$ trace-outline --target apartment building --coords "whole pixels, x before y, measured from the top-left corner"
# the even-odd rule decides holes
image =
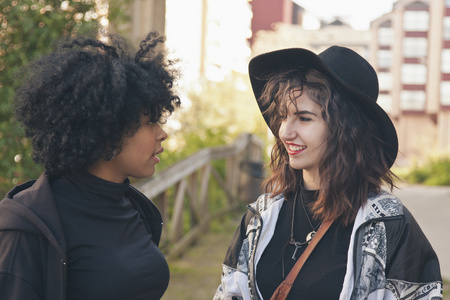
[[[251,28],[253,33],[263,30],[274,30],[274,24],[280,23],[302,25],[303,19],[305,12],[304,8],[298,5],[291,0],[250,0],[249,2],[251,6],[253,16],[251,22]],[[252,46],[254,39],[254,35],[248,40]]]
[[[275,23],[272,30],[261,30],[254,34],[254,41],[252,47],[252,57],[265,52],[285,48],[296,47],[308,49],[318,54],[332,45],[338,45],[347,47],[352,49],[367,59],[369,59],[369,48],[371,35],[369,30],[356,30],[341,20],[337,19],[329,23],[321,22],[320,28],[311,30],[301,25],[288,24],[284,23]]]
[[[379,102],[390,115],[396,127],[399,138],[399,155],[397,161],[397,165],[406,165],[415,160],[424,161],[430,156],[450,153],[450,0],[400,0],[394,3],[392,11],[371,22],[372,39],[370,47],[372,64],[378,72],[380,85],[380,91]]]

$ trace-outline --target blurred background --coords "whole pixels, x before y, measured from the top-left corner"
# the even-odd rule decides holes
[[[205,282],[212,278],[214,286],[220,278],[220,263],[239,214],[213,214],[225,206],[227,212],[242,209],[260,191],[249,191],[241,187],[250,180],[263,178],[262,166],[267,162],[272,140],[254,100],[247,74],[248,60],[261,53],[287,47],[303,47],[318,53],[332,45],[346,46],[358,52],[370,62],[378,73],[380,86],[379,104],[388,112],[396,127],[399,138],[399,153],[394,169],[406,185],[412,183],[445,187],[437,193],[443,203],[450,203],[450,192],[444,188],[450,184],[450,0],[442,0],[227,0],[0,0],[0,192],[3,196],[14,185],[39,176],[43,169],[31,160],[31,146],[14,120],[11,104],[18,81],[17,73],[20,67],[50,51],[52,42],[61,37],[103,31],[122,34],[136,45],[149,31],[158,31],[167,35],[167,47],[171,58],[178,59],[183,76],[178,85],[183,108],[176,112],[165,126],[169,134],[158,172],[153,181],[137,182],[137,186],[158,203],[167,221],[165,248],[177,241],[192,245],[197,238],[187,239],[193,228],[209,229],[217,240],[207,242],[204,250],[196,250],[207,268],[212,264],[204,259],[215,254],[212,245],[218,245],[220,250],[212,265],[214,275],[204,277],[209,271],[204,268],[198,282]],[[171,266],[175,279],[170,285],[177,285],[177,274],[182,274],[188,268],[199,268],[199,261],[187,268],[188,260],[182,260]],[[175,176],[165,171],[181,167],[186,171],[166,187],[152,193]],[[442,217],[449,230],[449,211],[444,209]],[[174,257],[187,256],[188,248],[180,248]],[[450,240],[448,232],[443,231],[441,239]],[[180,286],[185,285],[187,278],[180,275]],[[192,299],[175,295],[165,299]],[[197,202],[208,207],[193,208]],[[208,156],[208,162],[198,163]],[[178,216],[183,219],[171,222]],[[199,169],[192,169],[197,162]],[[193,299],[204,299],[197,295]]]

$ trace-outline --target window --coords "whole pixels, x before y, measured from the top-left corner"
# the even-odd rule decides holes
[[[426,66],[417,64],[403,64],[401,70],[401,75],[402,83],[405,84],[425,84],[427,79],[427,70]]]
[[[446,16],[443,20],[443,36],[444,40],[450,40],[450,17]]]
[[[425,108],[425,102],[426,96],[424,91],[409,91],[403,90],[405,91],[402,91],[400,96],[401,100],[401,108],[402,110],[417,111],[424,110]]]
[[[450,7],[450,0],[445,0],[445,5],[446,7]]]
[[[403,53],[404,57],[415,58],[422,58],[427,56],[428,44],[428,42],[426,38],[404,38],[403,41]]]
[[[450,105],[450,81],[442,81],[440,87],[440,101],[441,105]]]
[[[404,18],[403,22],[403,26],[405,31],[428,31],[429,27],[429,15],[428,11],[405,11],[403,16]]]
[[[378,41],[379,45],[386,46],[390,46],[393,44],[394,36],[394,32],[392,28],[390,28],[380,27],[378,30]]]
[[[379,85],[379,90],[382,91],[391,91],[393,84],[392,82],[393,78],[392,73],[384,72],[380,72],[378,73]]]
[[[441,53],[441,71],[444,73],[450,73],[450,49],[443,49]]]
[[[392,66],[393,56],[392,51],[384,50],[379,50],[377,54],[378,54],[378,68],[391,68]]]

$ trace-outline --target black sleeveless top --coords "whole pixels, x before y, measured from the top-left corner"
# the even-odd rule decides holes
[[[143,222],[139,214],[125,195],[130,185],[128,179],[123,185],[106,181],[89,174],[56,178],[52,184],[55,199],[60,216],[67,244],[67,300],[79,299],[88,300],[115,300],[160,299],[168,286],[169,278],[169,271],[167,263],[164,257],[152,240],[152,236]]]
[[[346,227],[333,223],[307,260],[296,279],[287,299],[298,299],[307,300],[328,299],[326,300],[339,299],[346,271],[347,255],[353,224]],[[281,208],[273,237],[264,251],[256,267],[256,277],[257,285],[264,299],[269,299],[280,283],[284,280],[282,267],[284,262],[284,275],[285,278],[305,249],[306,245],[298,249],[294,259],[292,259],[296,247],[289,244],[283,249],[290,236],[293,205],[293,200],[284,202]],[[304,242],[308,233],[313,231],[301,203],[299,195],[295,208],[294,235],[295,241]],[[317,199],[316,192],[303,190],[303,197],[305,208],[313,225],[316,229],[320,222],[312,219],[308,205]],[[282,253],[285,258],[281,259]]]

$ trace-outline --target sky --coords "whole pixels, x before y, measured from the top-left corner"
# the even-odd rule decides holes
[[[293,1],[307,10],[313,16],[326,21],[332,21],[337,16],[357,30],[365,30],[370,28],[370,22],[386,13],[392,11],[392,5],[397,0],[293,0]]]

